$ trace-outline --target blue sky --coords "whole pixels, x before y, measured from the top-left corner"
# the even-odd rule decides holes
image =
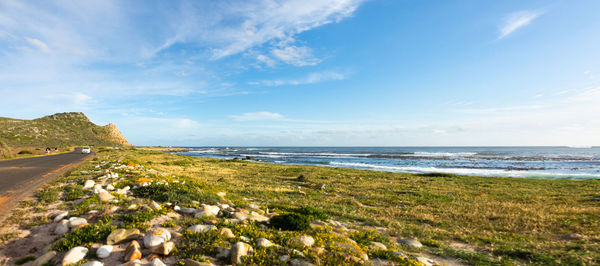
[[[419,1],[377,0],[201,1],[24,1],[2,0],[0,6],[0,116],[30,119],[58,112],[82,111],[98,124],[115,123],[129,140],[136,145],[222,145],[361,146],[458,145],[600,145],[600,1]]]

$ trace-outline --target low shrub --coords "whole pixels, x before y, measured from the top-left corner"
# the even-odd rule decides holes
[[[331,218],[321,210],[314,207],[310,206],[297,207],[293,206],[277,204],[273,204],[269,205],[269,209],[278,212],[286,212],[299,214],[303,215],[308,216],[310,220],[320,220],[324,221]]]
[[[368,246],[373,242],[378,242],[386,244],[390,242],[388,237],[381,234],[378,231],[374,230],[360,230],[362,231],[357,231],[351,234],[350,238],[357,242],[359,244],[364,246]]]
[[[36,193],[36,196],[40,203],[47,204],[52,203],[59,200],[59,195],[60,189],[57,187],[53,187],[51,188],[46,188]]]
[[[33,154],[33,152],[28,150],[22,150],[17,153],[21,155],[29,154]]]
[[[85,196],[85,193],[83,189],[83,186],[74,184],[66,186],[65,186],[63,190],[64,192],[63,199],[66,201],[70,201],[75,200],[81,198]]]
[[[105,218],[95,224],[73,229],[72,231],[64,235],[64,237],[53,244],[53,250],[60,252],[64,252],[69,250],[74,247],[83,245],[88,243],[97,242],[104,242],[108,236],[116,227],[111,225],[111,218]]]
[[[202,202],[208,204],[215,204],[220,202],[220,199],[217,195],[211,194],[201,191],[199,185],[188,183],[184,184],[172,184],[168,185],[162,184],[153,184],[146,186],[131,189],[135,197],[146,198],[154,200],[158,202],[168,202],[179,205],[196,201]]]
[[[168,161],[161,163],[164,165],[184,166],[194,165],[194,162],[189,160],[178,160],[174,161]]]
[[[124,214],[120,216],[120,220],[124,222],[125,226],[130,225],[139,225],[142,223],[147,222],[151,220],[156,216],[166,214],[166,211],[163,209],[159,210],[144,210],[131,214]],[[134,228],[139,228],[137,227],[131,227]]]
[[[26,263],[30,261],[32,261],[36,259],[34,256],[27,256],[25,257],[24,257],[15,261],[16,266],[17,265],[21,265]]]
[[[270,219],[270,226],[277,229],[292,231],[301,231],[306,230],[310,228],[310,220],[308,216],[300,214],[294,213],[287,214],[283,214],[275,216]]]
[[[221,235],[217,230],[210,230],[204,233],[196,233],[186,230],[182,233],[181,243],[177,250],[177,256],[181,259],[185,259],[187,258],[201,261],[204,256],[216,256],[218,247],[227,247],[229,244],[225,236]]]

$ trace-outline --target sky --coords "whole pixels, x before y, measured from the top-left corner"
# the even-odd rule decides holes
[[[115,123],[129,141],[136,145],[219,146],[524,146],[550,145],[587,146],[600,144],[600,1],[508,1],[465,0],[449,1],[371,0],[312,0],[130,1],[105,0],[73,1],[31,1],[1,0],[0,5],[0,116],[24,119],[31,119],[59,112],[83,112],[96,124]]]

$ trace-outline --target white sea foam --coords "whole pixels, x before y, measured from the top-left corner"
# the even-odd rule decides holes
[[[445,168],[427,167],[405,166],[387,166],[371,164],[359,163],[329,162],[331,166],[354,168],[395,172],[420,173],[431,173],[435,172],[462,175],[491,176],[514,177],[531,177],[555,179],[579,179],[600,178],[600,174],[568,173],[545,172],[541,171],[506,170],[498,169],[484,169],[462,168]]]
[[[304,156],[325,157],[336,157],[340,158],[355,157],[367,157],[373,155],[371,154],[363,154],[341,153],[314,153],[292,152],[258,152],[261,154],[277,155],[292,156]]]
[[[478,154],[475,152],[416,152],[413,154],[408,154],[408,156],[430,157],[451,157],[468,156],[472,156]]]

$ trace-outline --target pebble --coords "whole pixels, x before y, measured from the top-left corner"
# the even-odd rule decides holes
[[[64,265],[73,264],[78,262],[84,258],[88,252],[88,249],[84,247],[74,247],[66,253],[64,257],[63,256],[62,265]]]
[[[235,265],[238,265],[242,263],[241,257],[247,255],[254,250],[252,248],[249,244],[242,242],[236,242],[231,249],[231,263]]]
[[[166,266],[166,264],[165,264],[158,258],[154,258],[150,263],[149,265],[152,266]]]
[[[98,196],[101,201],[110,201],[114,199],[115,197],[113,195],[106,191],[102,191],[98,193]]]
[[[171,235],[169,231],[167,229],[163,228],[157,228],[151,230],[147,232],[144,238],[144,246],[147,248],[151,248],[159,245],[170,240],[171,239]]]
[[[207,232],[207,231],[216,229],[217,228],[213,225],[196,224],[198,225],[194,225],[188,228],[187,230],[189,230],[195,233],[202,233]]]
[[[57,225],[54,231],[55,234],[58,235],[63,235],[69,231],[68,220],[64,219]]]
[[[71,228],[78,227],[80,226],[88,223],[86,219],[85,218],[75,217],[71,217],[68,221],[68,226]]]
[[[140,230],[138,229],[119,229],[112,231],[110,235],[107,238],[107,245],[111,245],[127,240],[133,240],[138,238],[140,234]]]
[[[163,208],[156,202],[155,201],[151,201],[149,205],[150,205],[150,207],[154,210],[159,210]]]
[[[111,245],[104,245],[97,249],[96,254],[99,258],[105,258],[109,257],[113,249],[113,246]]]
[[[422,243],[415,239],[403,239],[398,241],[399,245],[400,244],[406,245],[417,248],[421,248],[423,246]]]
[[[32,263],[32,266],[41,266],[45,264],[49,261],[56,256],[57,252],[55,251],[50,251],[39,257]]]
[[[257,240],[256,238],[256,243],[257,247],[262,247],[267,248],[273,246],[273,243],[268,240],[269,239],[263,238],[258,238]]]
[[[220,210],[221,209],[217,206],[209,205],[205,205],[203,204],[199,211],[195,214],[195,217],[202,217],[213,216],[217,216]]]
[[[62,220],[67,216],[68,216],[69,211],[65,211],[60,213],[56,216],[55,215],[53,222],[57,223],[58,222]]]
[[[305,235],[301,236],[295,237],[290,240],[290,246],[299,248],[301,249],[311,247],[314,243],[315,241],[313,237]]]
[[[150,246],[150,251],[155,254],[164,255],[169,255],[169,254],[173,249],[175,247],[174,243],[169,241],[170,242],[164,242],[158,245],[151,247]]]
[[[141,248],[139,244],[136,240],[134,240],[130,242],[130,243],[126,248],[125,250],[124,261],[132,261],[141,259],[142,255],[141,250]]]
[[[221,228],[219,233],[227,238],[235,238],[235,234],[233,234],[232,230],[228,228],[224,227],[222,228]]]
[[[83,189],[92,189],[94,186],[95,182],[92,180],[86,180],[84,184]]]
[[[375,250],[387,250],[387,248],[383,243],[377,242],[371,242],[371,244],[369,246],[370,249]]]
[[[103,266],[104,264],[98,261],[97,261],[93,260],[95,261],[90,261],[83,264],[80,266]]]

